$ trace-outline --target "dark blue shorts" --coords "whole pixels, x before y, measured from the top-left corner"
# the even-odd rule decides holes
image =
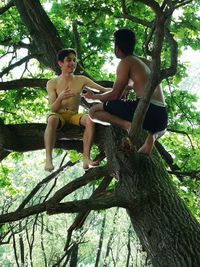
[[[161,131],[167,128],[168,117],[166,107],[163,107],[150,103],[149,107],[146,114],[143,124],[143,128],[153,134],[157,132]],[[139,99],[133,101],[128,100],[128,101],[121,100],[107,101],[103,103],[103,105],[104,111],[130,122],[132,121],[134,113],[139,102]]]

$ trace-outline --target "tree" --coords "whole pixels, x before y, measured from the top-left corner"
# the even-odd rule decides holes
[[[63,166],[38,184],[13,212],[9,206],[0,217],[0,221],[2,225],[46,212],[50,214],[69,213],[79,213],[68,231],[68,238],[65,251],[77,255],[77,247],[70,247],[71,235],[74,229],[82,227],[87,216],[91,210],[99,210],[114,207],[121,207],[127,210],[134,229],[150,259],[154,266],[200,266],[200,229],[199,224],[178,194],[167,171],[168,167],[181,181],[184,173],[161,143],[157,142],[155,150],[150,158],[140,155],[136,151],[143,141],[146,134],[140,129],[151,96],[156,86],[163,80],[169,81],[177,72],[178,48],[175,38],[179,39],[185,26],[193,33],[189,35],[184,35],[180,42],[180,46],[190,44],[193,48],[198,47],[196,35],[199,25],[192,23],[197,14],[194,10],[199,8],[199,3],[191,1],[123,1],[97,1],[82,1],[81,6],[79,1],[68,2],[62,1],[52,1],[52,7],[48,14],[44,11],[43,6],[46,1],[32,0],[11,0],[0,9],[3,25],[0,37],[2,48],[2,57],[7,58],[11,53],[11,59],[1,72],[1,76],[3,80],[0,84],[0,89],[4,91],[7,98],[4,102],[1,125],[0,140],[0,157],[2,161],[12,151],[28,151],[44,148],[43,135],[45,124],[37,123],[27,123],[27,118],[19,118],[21,114],[16,112],[14,116],[5,112],[10,110],[15,111],[21,107],[25,110],[33,99],[44,96],[44,90],[36,90],[31,88],[44,88],[46,81],[54,73],[50,72],[45,73],[45,69],[49,68],[56,73],[60,73],[56,63],[56,52],[63,47],[72,46],[76,48],[80,59],[77,72],[100,79],[101,75],[107,79],[99,70],[105,62],[105,55],[111,49],[109,40],[115,27],[133,27],[138,34],[138,44],[144,48],[144,55],[152,58],[152,71],[150,79],[133,120],[130,136],[133,146],[129,147],[124,146],[122,141],[126,135],[123,131],[115,127],[98,127],[97,139],[100,149],[105,151],[107,164],[88,172],[52,193],[48,192],[44,199],[40,199],[36,202],[32,200],[41,187],[53,179],[62,170],[72,163]],[[56,147],[81,151],[82,129],[75,127],[65,127],[58,137]],[[94,180],[99,180],[100,184],[89,198],[76,201],[64,201],[70,193]],[[12,80],[12,70],[25,63],[25,68],[20,78]],[[40,71],[34,75],[28,71],[32,59],[36,59]],[[177,22],[172,18],[174,11],[185,6],[182,17]],[[199,179],[199,169],[191,169],[185,175],[194,179]],[[40,103],[40,110],[36,107],[31,108],[32,113],[41,114],[46,108],[44,101]],[[171,118],[172,130],[184,133],[177,126]],[[19,52],[21,48],[26,50],[25,56],[19,59]],[[183,76],[183,67],[179,67],[177,77]],[[119,179],[116,185],[109,187],[114,178]],[[195,123],[199,122],[197,114],[193,113]],[[200,129],[195,125],[194,129],[197,133]],[[99,48],[103,56],[99,56]],[[185,20],[190,19],[191,25]],[[141,55],[142,49],[137,48]],[[173,112],[174,106],[170,105]],[[69,140],[72,135],[74,140]],[[95,61],[97,66],[91,63]]]

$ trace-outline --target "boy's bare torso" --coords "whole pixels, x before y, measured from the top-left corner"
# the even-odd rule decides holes
[[[80,75],[72,75],[69,77],[65,77],[59,76],[50,80],[47,87],[48,92],[49,96],[49,103],[52,104],[61,93],[65,90],[70,89],[73,95],[69,98],[63,99],[60,105],[60,109],[67,109],[76,112],[78,112],[79,107],[81,98],[82,89],[86,86],[92,86],[97,89],[101,89],[101,86],[88,79],[87,77]]]
[[[134,90],[137,97],[141,97],[143,90],[147,82],[151,71],[150,68],[150,62],[148,67],[147,63],[146,65],[142,60],[135,56],[128,56],[123,59],[120,61],[124,61],[125,66],[126,64],[128,65],[129,73],[129,85],[132,85]],[[153,94],[151,99],[159,102],[164,104],[165,103],[161,87],[162,86],[158,85],[155,90]]]
[[[54,79],[53,78],[55,86],[55,90],[57,97],[63,90],[68,89],[70,89],[74,95],[74,96],[71,97],[67,99],[62,100],[60,108],[63,109],[68,109],[72,111],[78,112],[81,96],[81,92],[84,85],[84,79],[80,76],[75,76],[71,77],[68,79],[64,79],[60,76]]]

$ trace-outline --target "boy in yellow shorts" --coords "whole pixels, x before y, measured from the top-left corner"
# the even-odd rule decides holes
[[[86,76],[80,75],[73,75],[77,64],[76,51],[70,48],[71,49],[63,49],[58,52],[58,64],[61,69],[61,74],[57,77],[52,79],[47,82],[47,87],[49,102],[51,108],[51,112],[47,118],[47,126],[45,131],[44,138],[46,153],[46,157],[45,170],[51,172],[54,168],[52,158],[52,151],[54,147],[56,139],[56,130],[60,129],[67,123],[77,125],[83,125],[85,129],[83,137],[83,168],[87,169],[98,164],[98,162],[93,162],[90,158],[90,151],[92,144],[95,131],[95,127],[94,122],[92,122],[87,114],[78,113],[81,97],[82,90],[85,86],[93,88],[97,90],[102,93],[107,92],[109,89],[103,87],[94,82]]]

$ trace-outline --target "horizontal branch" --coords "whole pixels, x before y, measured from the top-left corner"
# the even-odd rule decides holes
[[[32,215],[34,215],[42,213],[46,211],[49,215],[61,213],[75,213],[89,210],[98,210],[105,209],[118,206],[121,207],[126,207],[125,203],[119,201],[116,196],[114,190],[112,191],[107,191],[100,194],[94,198],[77,201],[66,202],[61,204],[57,204],[54,206],[51,204],[53,203],[48,201],[41,204],[35,205],[34,206],[12,212],[6,214],[0,215],[0,224],[5,224],[5,223],[17,221],[28,217]]]
[[[5,214],[0,215],[0,224],[2,224],[6,223],[20,220],[24,218],[26,218],[32,215],[38,214],[46,211],[46,207],[45,203],[43,203],[25,209],[19,210]]]
[[[11,125],[13,124],[8,125],[0,124],[0,157],[2,155],[2,160],[6,156],[5,152],[24,152],[37,150],[44,149],[44,132],[47,124],[41,123],[28,123],[26,124],[21,124]],[[57,136],[55,146],[55,148],[60,148],[66,150],[75,150],[79,152],[83,152],[83,143],[82,141],[83,137],[84,127],[80,126],[70,125],[65,125],[61,130],[57,132]],[[100,125],[96,125],[96,131],[94,143],[99,146],[104,147],[105,126]]]
[[[2,90],[6,90],[19,89],[27,87],[36,88],[45,88],[47,83],[48,79],[38,79],[36,78],[32,79],[28,78],[24,78],[22,79],[18,79],[10,81],[2,82],[0,82],[0,91]]]
[[[9,151],[24,152],[42,149],[44,148],[44,132],[47,124],[37,123],[33,123],[31,124],[27,124],[5,125],[1,124],[0,139],[0,148]],[[83,132],[84,128],[79,126],[70,125],[66,125],[62,130],[57,132],[57,140],[55,146],[56,148],[75,149],[82,152],[82,142]]]
[[[2,82],[0,82],[0,91],[3,90],[8,90],[26,88],[28,87],[33,88],[45,88],[47,83],[48,79],[42,78],[40,79],[36,78],[30,79],[32,78],[24,78],[22,79],[18,79],[10,81]],[[113,86],[113,82],[109,81],[105,81],[104,80],[100,81],[95,81],[99,84],[105,87],[109,87],[110,88]]]
[[[119,206],[120,207],[126,207],[126,205],[121,203],[120,202],[117,198],[114,191],[110,190],[112,191],[107,191],[100,194],[94,198],[81,200],[77,201],[65,202],[66,203],[57,204],[56,206],[48,207],[47,213],[51,215],[53,214],[66,213],[75,213],[89,210],[97,210],[106,209]]]

